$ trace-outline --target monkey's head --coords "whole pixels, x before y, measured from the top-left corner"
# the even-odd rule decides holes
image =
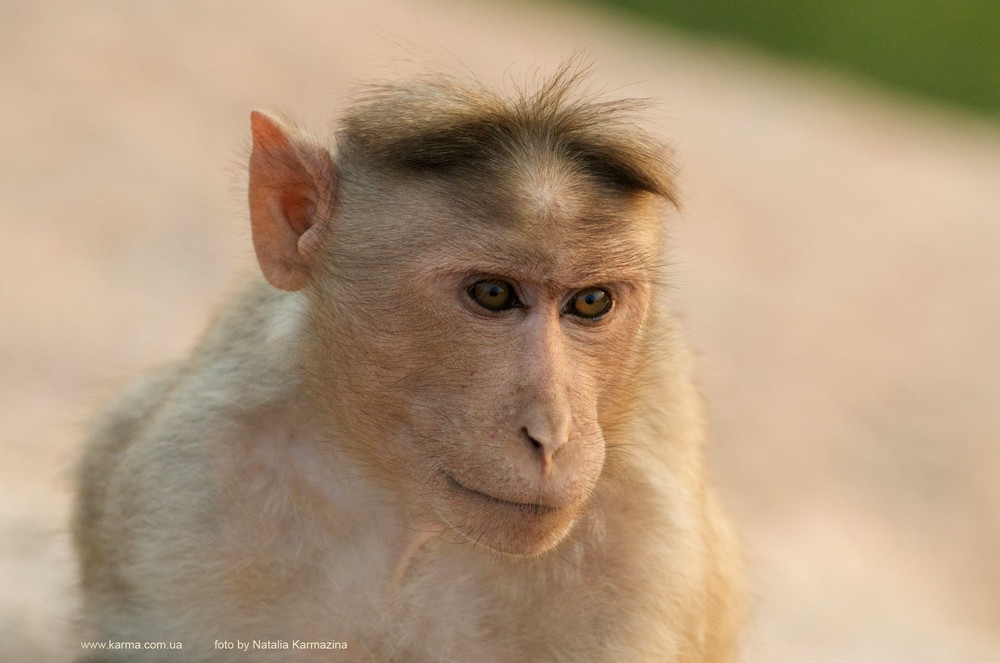
[[[338,134],[336,155],[287,125],[254,112],[249,198],[255,247],[264,276],[277,288],[307,291],[311,342],[307,367],[352,450],[415,509],[485,547],[508,554],[529,555],[549,550],[567,536],[608,467],[606,452],[616,426],[625,419],[638,384],[661,248],[661,207],[673,198],[660,147],[628,124],[629,103],[602,103],[570,98],[575,76],[564,72],[536,92],[505,100],[482,89],[439,79],[375,88],[346,114]]]

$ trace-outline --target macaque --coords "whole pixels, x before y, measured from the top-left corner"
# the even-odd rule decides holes
[[[705,479],[703,406],[675,315],[664,297],[664,221],[677,204],[666,150],[636,125],[634,101],[599,101],[581,91],[581,72],[569,66],[535,87],[502,96],[479,83],[438,76],[369,86],[345,113],[330,147],[274,115],[252,112],[248,194],[253,243],[260,272],[220,314],[189,356],[152,374],[125,393],[95,425],[79,469],[74,535],[80,562],[84,620],[94,639],[142,648],[82,652],[85,661],[336,661],[509,663],[523,661],[713,662],[734,660],[743,603],[733,536]]]

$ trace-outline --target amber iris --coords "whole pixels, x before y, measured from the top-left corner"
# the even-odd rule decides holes
[[[483,280],[475,283],[468,290],[468,295],[478,304],[489,311],[500,311],[512,308],[518,304],[516,294],[512,285],[504,281],[496,280]]]
[[[592,287],[582,290],[575,294],[570,303],[567,312],[582,318],[594,320],[601,317],[611,308],[612,302],[611,298],[608,292],[601,288]]]

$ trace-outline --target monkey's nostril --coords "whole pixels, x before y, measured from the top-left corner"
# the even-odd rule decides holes
[[[533,437],[527,429],[528,428],[523,428],[522,431],[527,440],[531,443],[532,447],[540,451],[544,451],[545,445],[541,442]]]

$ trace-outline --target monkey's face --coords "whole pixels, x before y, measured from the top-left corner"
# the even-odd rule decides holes
[[[451,334],[424,339],[429,356],[441,358],[438,364],[426,367],[413,386],[414,403],[420,413],[414,422],[415,440],[434,458],[428,479],[435,489],[432,506],[444,522],[472,540],[498,551],[516,554],[540,553],[566,537],[604,468],[606,445],[603,422],[625,383],[622,367],[633,365],[627,347],[635,335],[634,323],[643,309],[642,292],[631,284],[617,280],[580,281],[568,286],[478,262],[448,275],[440,274],[427,290],[438,293],[443,305],[450,297],[453,306],[444,317]]]
[[[411,214],[434,220],[411,225],[405,245],[385,243],[381,247],[390,260],[338,260],[351,269],[344,297],[355,297],[352,328],[343,332],[354,346],[353,368],[341,376],[340,392],[351,400],[351,425],[372,460],[389,471],[409,502],[423,504],[429,514],[468,539],[496,551],[518,555],[539,554],[567,537],[605,469],[607,430],[627,412],[637,373],[645,320],[649,306],[651,272],[658,245],[649,229],[659,222],[625,205],[582,201],[544,219],[495,221],[456,219],[452,210],[425,199]],[[422,237],[420,229],[431,227],[436,231]]]

